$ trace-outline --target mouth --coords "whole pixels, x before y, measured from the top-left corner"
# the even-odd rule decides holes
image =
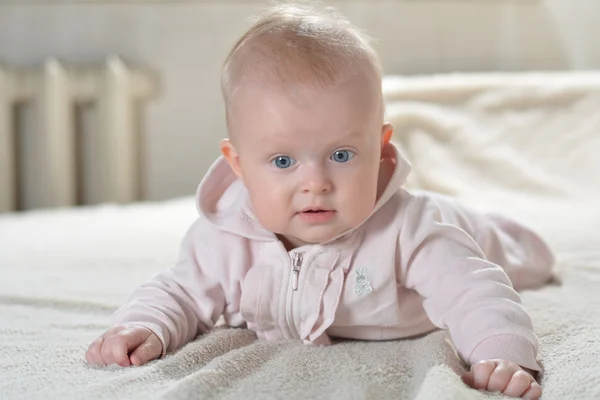
[[[308,224],[313,225],[317,225],[330,223],[334,218],[336,211],[319,207],[307,207],[298,213],[298,217],[303,221]]]
[[[314,214],[330,212],[334,210],[331,210],[318,207],[310,207],[302,210],[301,213],[310,213]]]

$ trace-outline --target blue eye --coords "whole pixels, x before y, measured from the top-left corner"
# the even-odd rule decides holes
[[[288,156],[278,156],[271,161],[272,164],[278,168],[283,169],[284,169],[288,168],[296,163],[296,161],[290,157]]]
[[[355,153],[351,151],[347,150],[338,150],[333,153],[330,158],[334,161],[336,162],[343,163],[347,162],[352,159],[355,155]]]

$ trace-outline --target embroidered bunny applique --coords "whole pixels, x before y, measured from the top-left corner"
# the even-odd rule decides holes
[[[366,268],[359,268],[355,270],[356,274],[354,287],[354,291],[356,295],[360,296],[364,294],[370,294],[373,290],[370,282],[367,277],[366,272],[367,272]]]

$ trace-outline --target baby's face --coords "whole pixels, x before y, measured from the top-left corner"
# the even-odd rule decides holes
[[[231,142],[223,141],[223,151],[248,190],[254,212],[263,226],[277,234],[294,247],[309,243],[325,242],[363,222],[371,214],[376,200],[378,175],[384,132],[392,127],[382,124],[381,89],[366,77],[357,76],[344,83],[327,89],[306,89],[295,96],[267,87],[242,87],[238,91],[230,112]]]

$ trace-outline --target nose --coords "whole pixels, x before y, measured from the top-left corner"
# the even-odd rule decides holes
[[[332,189],[333,185],[325,170],[321,166],[313,165],[308,167],[305,174],[302,185],[302,192],[311,194],[318,195],[329,193]]]

